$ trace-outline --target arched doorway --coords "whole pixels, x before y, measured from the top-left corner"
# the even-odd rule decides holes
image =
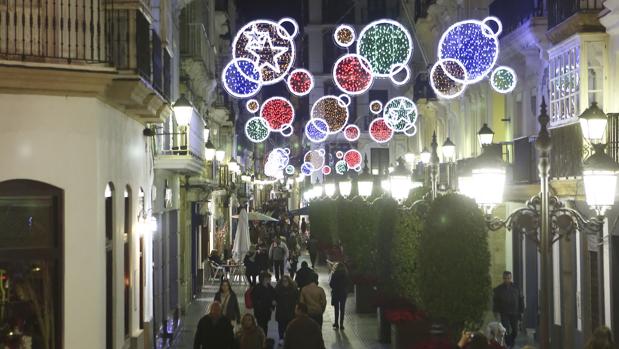
[[[62,348],[62,317],[63,261],[64,257],[63,248],[64,229],[63,224],[64,199],[63,190],[42,182],[21,179],[0,182],[0,343],[30,343],[29,347],[51,349]]]

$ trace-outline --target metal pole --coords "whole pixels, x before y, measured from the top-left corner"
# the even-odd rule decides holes
[[[546,107],[545,100],[542,98],[541,111],[538,119],[541,127],[535,145],[539,154],[539,162],[538,166],[539,172],[541,192],[541,206],[540,248],[541,270],[540,278],[541,282],[540,298],[539,302],[540,310],[540,322],[539,349],[550,349],[550,325],[551,303],[550,293],[552,290],[552,236],[550,231],[549,212],[549,187],[550,165],[549,154],[552,146],[547,128],[549,118],[546,112]]]
[[[431,190],[432,200],[436,199],[438,190],[438,178],[439,164],[440,160],[438,156],[437,149],[438,145],[437,141],[436,132],[435,130],[433,133],[431,145]]]

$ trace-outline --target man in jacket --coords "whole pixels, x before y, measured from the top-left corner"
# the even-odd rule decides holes
[[[523,298],[519,289],[512,281],[512,273],[506,270],[503,274],[503,283],[495,288],[493,292],[493,311],[496,317],[500,319],[502,325],[508,331],[505,340],[506,344],[509,348],[513,347],[516,338],[518,334],[518,324],[524,309]]]
[[[302,303],[297,303],[295,309],[295,317],[289,324],[286,330],[284,340],[284,349],[325,349],[324,342],[322,336],[321,329],[313,319],[308,316],[308,306]]]
[[[233,349],[234,345],[234,339],[233,328],[229,320],[224,316],[222,316],[222,308],[220,303],[216,301],[210,305],[209,313],[200,319],[198,324],[196,333],[194,339],[194,349]]]
[[[274,243],[271,247],[269,251],[269,258],[273,261],[273,265],[275,270],[275,277],[278,282],[280,277],[284,275],[284,267],[285,261],[288,256],[288,250],[286,245],[281,243],[280,239],[276,239]]]
[[[275,291],[270,282],[271,276],[268,272],[262,272],[259,277],[259,284],[253,288],[251,295],[254,308],[254,314],[258,324],[263,330],[266,336],[268,334],[268,323],[271,317],[272,310],[273,310],[276,297]]]
[[[308,315],[317,322],[321,329],[322,328],[323,318],[323,314],[325,310],[327,305],[325,292],[322,288],[318,286],[318,275],[314,273],[312,282],[306,286],[302,288],[300,296],[300,303],[307,305],[308,311]]]
[[[300,289],[301,289],[307,285],[312,282],[313,278],[314,273],[315,274],[313,270],[309,268],[308,263],[304,260],[301,264],[301,268],[297,271],[295,279],[295,281]]]

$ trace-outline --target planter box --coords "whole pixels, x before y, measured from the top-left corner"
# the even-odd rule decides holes
[[[355,295],[356,307],[356,312],[362,314],[372,314],[376,313],[377,308],[374,303],[376,296],[376,291],[372,285],[360,284],[355,284],[354,291]]]
[[[378,341],[381,343],[390,344],[392,339],[392,327],[391,323],[386,320],[384,316],[384,310],[381,306],[377,308],[378,332]]]
[[[426,339],[430,336],[428,324],[424,321],[410,321],[408,322],[402,322],[392,325],[393,330],[391,331],[392,335],[391,340],[391,348],[396,349],[410,349],[419,342]]]

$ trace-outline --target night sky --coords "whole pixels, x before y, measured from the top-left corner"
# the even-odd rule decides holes
[[[238,0],[237,4],[240,24],[245,23],[254,19],[263,18],[267,19],[278,20],[283,17],[292,17],[300,24],[304,22],[302,17],[303,11],[303,7],[307,1],[299,0]]]

